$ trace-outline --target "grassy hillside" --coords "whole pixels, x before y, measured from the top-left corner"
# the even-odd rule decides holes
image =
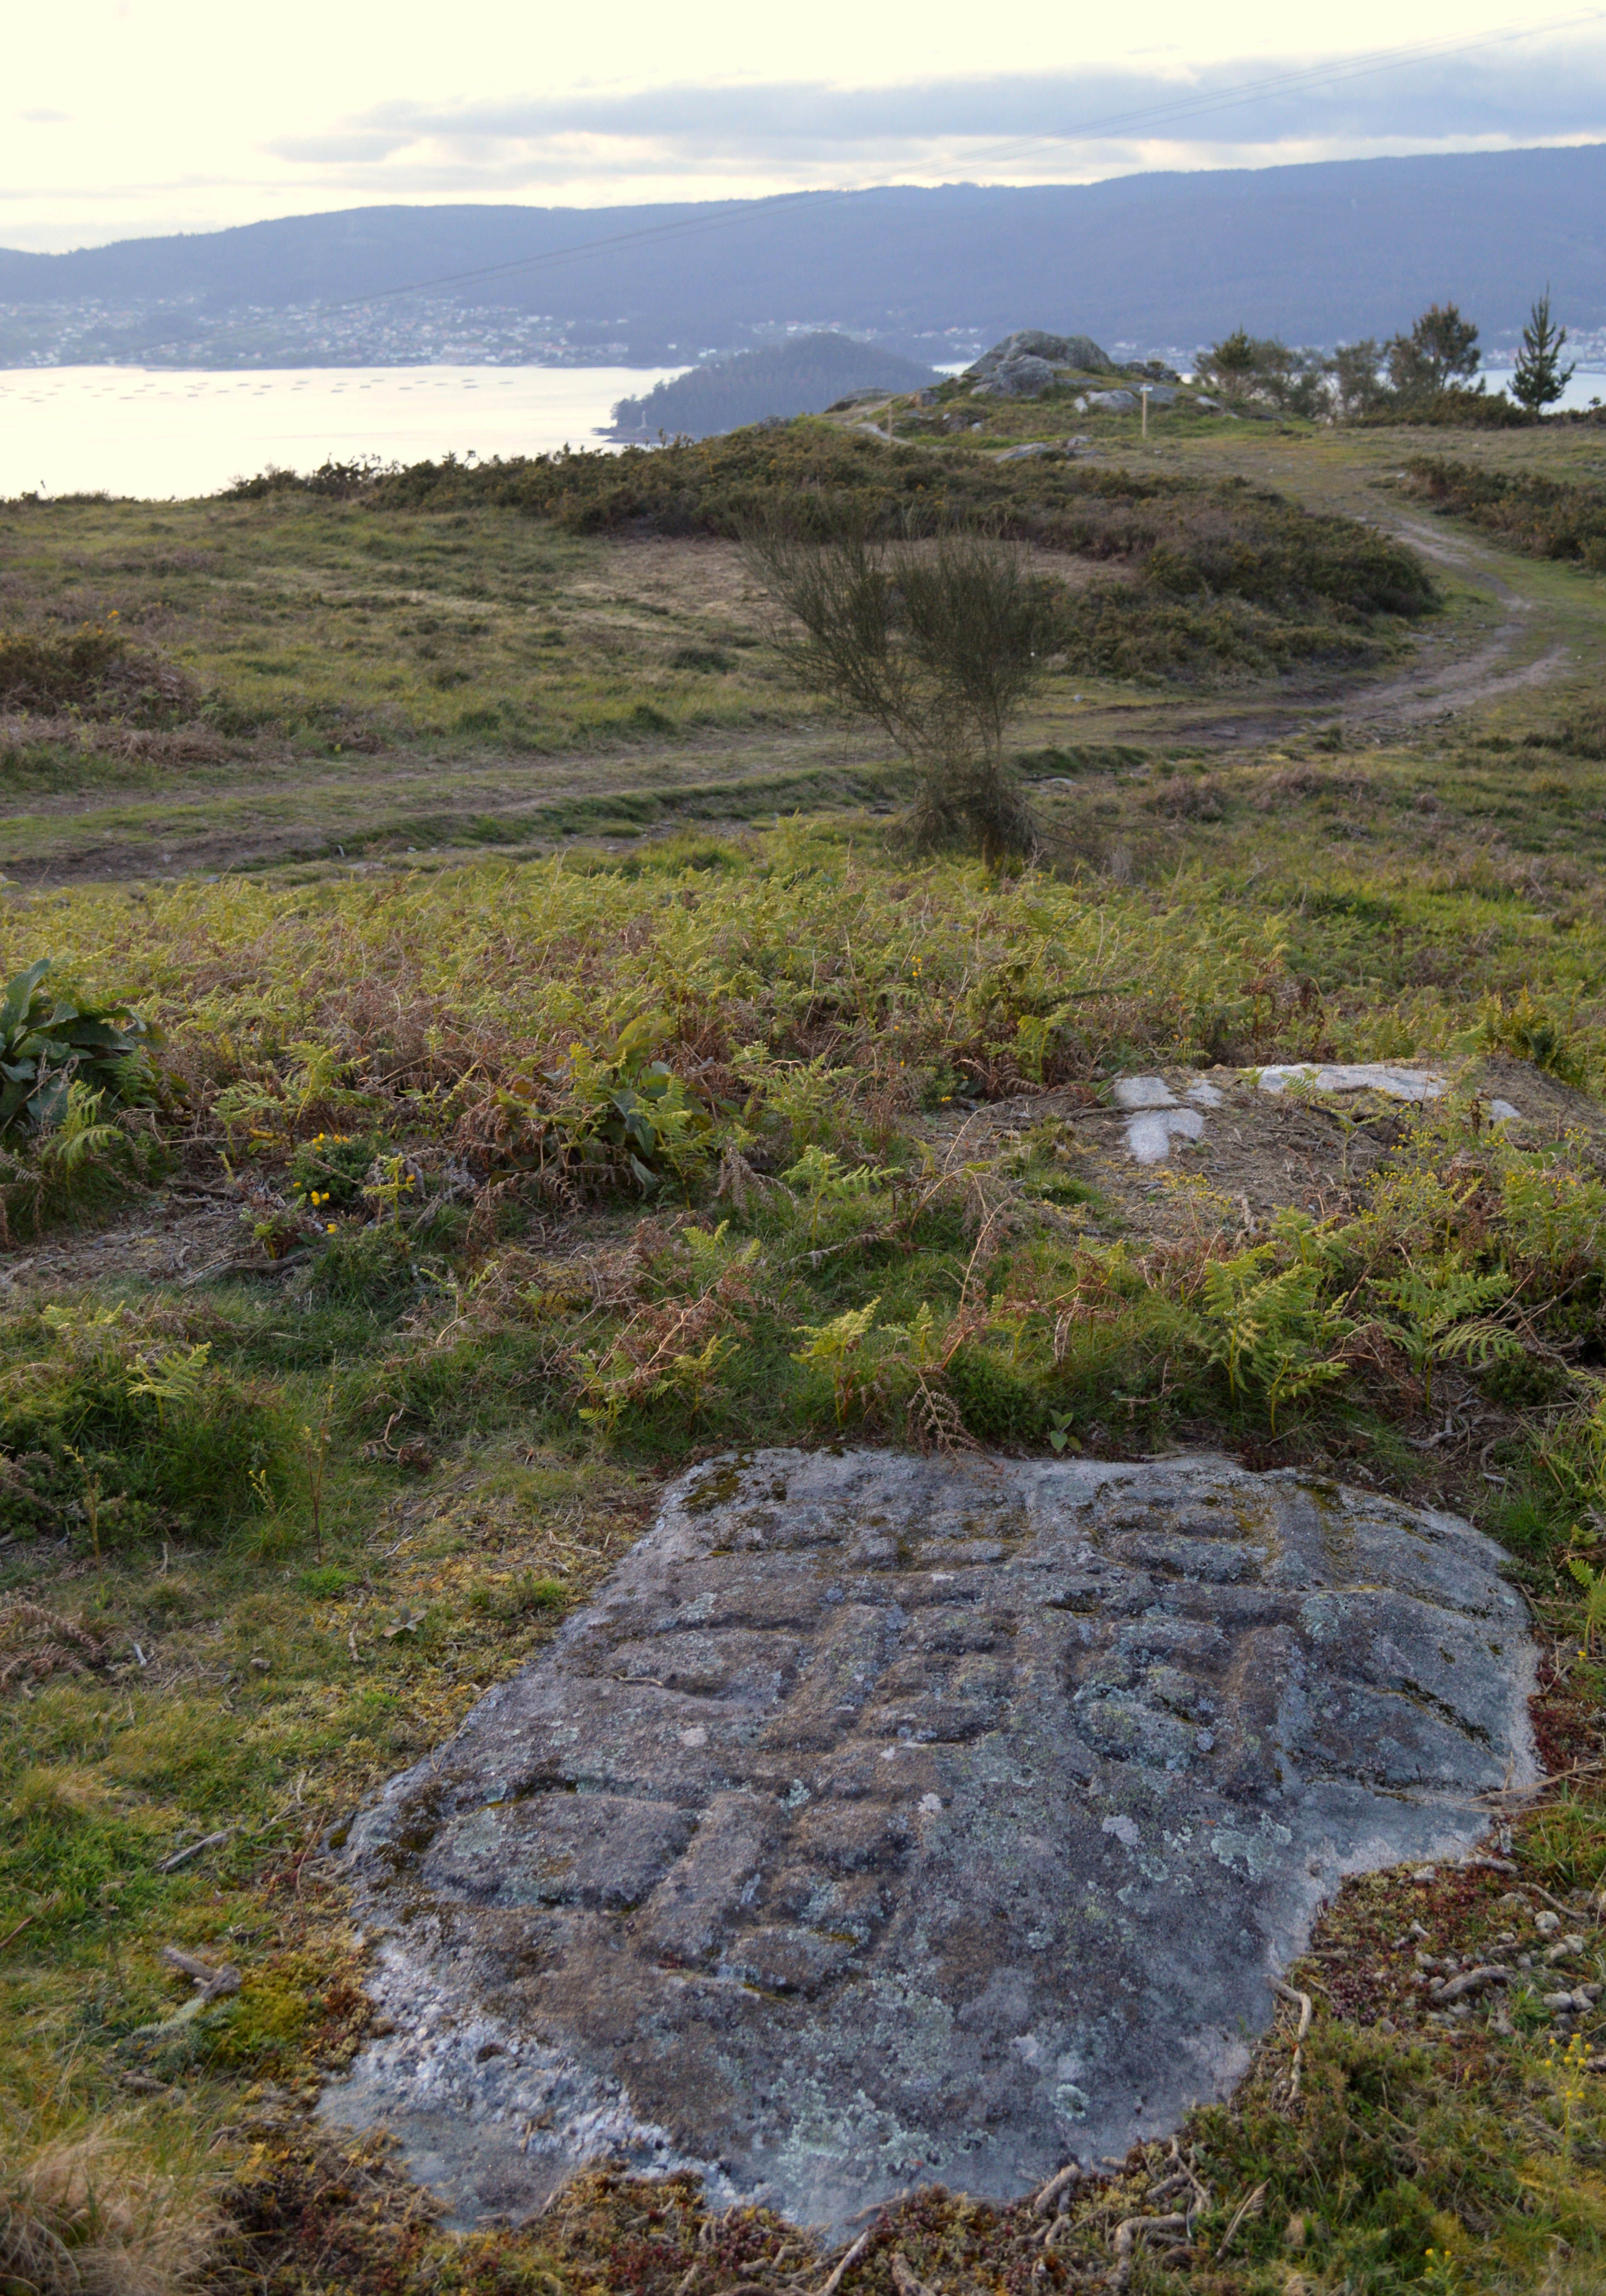
[[[0,979],[48,955],[63,999],[124,998],[162,1034],[153,1079],[4,1148],[0,1325],[0,2273],[20,2287],[341,2292],[818,2290],[830,2264],[797,2229],[599,2171],[535,2226],[446,2235],[383,2150],[321,2132],[307,2108],[364,2030],[363,1959],[326,1848],[375,1784],[438,1740],[598,1583],[686,1463],[733,1443],[862,1439],[1121,1457],[1197,1442],[1466,1512],[1506,1544],[1544,1650],[1536,1715],[1551,1784],[1491,1805],[1490,1866],[1347,1883],[1292,1980],[1314,2006],[1291,2096],[1292,2024],[1266,2037],[1241,2094],[1184,2132],[1198,2204],[1184,2249],[1117,2251],[1118,2229],[1180,2169],[1163,2147],[1136,2148],[1060,2219],[914,2194],[878,2234],[847,2291],[892,2296],[892,2252],[938,2292],[1113,2287],[1229,2296],[1598,2289],[1606,2263],[1606,2021],[1591,2009],[1560,2039],[1542,1966],[1461,2018],[1431,2012],[1415,1962],[1547,1950],[1539,1915],[1585,1939],[1567,1981],[1603,1979],[1606,1427],[1606,765],[1584,737],[1606,601],[1591,570],[1507,550],[1400,494],[1411,440],[1188,420],[1143,445],[1131,421],[1092,464],[992,463],[982,447],[783,440],[846,488],[933,485],[1020,521],[1082,600],[1117,570],[1139,613],[1165,611],[1164,552],[1192,549],[1186,606],[1354,632],[1367,656],[1064,668],[1019,752],[1046,836],[1042,865],[1003,874],[900,847],[897,765],[786,684],[734,546],[696,521],[764,463],[581,461],[552,500],[448,470],[347,496],[282,487],[236,503],[5,506],[3,764],[12,800]],[[1167,1166],[1131,1164],[1110,1086],[1132,1071],[1210,1075],[1229,1115]],[[1428,1107],[1257,1092],[1268,1062],[1430,1058],[1453,1087]],[[1479,468],[1570,478],[1589,441],[1567,431],[1469,439]],[[210,1996],[164,1949],[226,1972]]]

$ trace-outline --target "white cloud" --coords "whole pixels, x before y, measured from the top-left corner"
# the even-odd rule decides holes
[[[807,18],[717,0],[672,12],[659,0],[611,0],[604,12],[506,0],[281,0],[271,18],[217,9],[214,0],[77,0],[72,7],[34,11],[8,31],[7,78],[34,134],[0,144],[0,236],[11,245],[52,247],[389,200],[522,200],[581,205],[662,198],[721,198],[844,183],[1079,180],[1152,166],[1192,167],[1606,138],[1606,8],[1564,32],[1508,39],[1513,0],[1357,0],[1322,27],[1332,53],[1312,55],[1310,22],[1266,0],[1147,0],[1136,46],[1119,11],[1026,0],[997,22],[940,2],[865,11],[854,0],[812,0]]]

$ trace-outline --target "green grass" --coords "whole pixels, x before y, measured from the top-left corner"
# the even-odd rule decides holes
[[[75,504],[44,520],[20,504],[0,508],[12,578],[27,584],[29,623],[11,642],[13,654],[114,614],[127,640],[171,658],[201,691],[199,723],[225,743],[272,731],[325,755],[403,738],[451,747],[496,743],[528,754],[630,737],[639,709],[652,707],[674,727],[746,726],[773,709],[798,715],[717,581],[695,602],[619,592],[615,553],[513,516],[377,517],[366,505],[295,498],[242,504]],[[730,633],[736,641],[723,668],[707,663]]]
[[[425,511],[283,495],[263,503],[5,509],[29,627],[71,627],[111,606],[225,704],[199,732],[88,719],[11,730],[12,786],[35,792],[11,849],[87,871],[95,850],[278,823],[297,867],[177,871],[11,890],[0,912],[0,977],[51,952],[66,984],[125,996],[167,1031],[160,1105],[126,1115],[131,1148],[40,1193],[24,1145],[6,1182],[16,1278],[0,1316],[0,2222],[56,2224],[45,2163],[102,2131],[102,2185],[178,2285],[176,2223],[206,2287],[388,2296],[434,2290],[674,2292],[700,2253],[734,2287],[797,2236],[748,2211],[715,2222],[691,2193],[589,2177],[536,2227],[439,2236],[382,2154],[313,2134],[301,2106],[360,2036],[362,1956],[321,1843],[384,1777],[439,1741],[598,1584],[684,1464],[729,1443],[926,1440],[1118,1456],[1199,1442],[1461,1508],[1505,1542],[1548,1644],[1540,1733],[1554,1767],[1600,1759],[1605,1672],[1571,1561],[1606,1568],[1606,1177],[1594,1110],[1606,1078],[1606,768],[1545,689],[1369,745],[1308,726],[1226,748],[1150,718],[1155,691],[1110,678],[1085,710],[1055,701],[1019,745],[1049,846],[1034,871],[911,860],[884,814],[902,792],[885,758],[845,753],[779,685],[706,545],[594,539],[505,504]],[[1532,2005],[1425,2038],[1399,1936],[1420,1918],[1441,1950],[1476,1953],[1510,1923],[1510,1886],[1582,1905],[1606,1880],[1606,1798],[1592,1768],[1509,1822],[1514,1874],[1348,1883],[1303,1967],[1316,2009],[1294,2105],[1287,2035],[1267,2037],[1242,2093],[1184,2133],[1206,2198],[1185,2263],[1138,2250],[1128,2285],[1225,2296],[1594,2289],[1606,2257],[1606,2103],[1593,2074],[1573,2102]],[[1219,1196],[1184,1167],[1151,1200],[1113,1185],[1082,1125],[1123,1071],[1336,1056],[1440,1055],[1472,1086],[1501,1059],[1584,1095],[1549,1131],[1493,1136],[1470,1095],[1389,1124],[1350,1172],[1335,1130],[1323,1210],[1304,1221]],[[1168,2165],[1151,2152],[1078,2202],[1045,2266],[1040,2219],[923,2194],[902,2202],[852,2284],[889,2296],[893,2244],[935,2289],[1103,2285],[1116,2229]],[[535,690],[554,743],[705,688],[732,712],[716,741],[651,726],[525,784],[444,712]],[[1400,446],[1220,424],[1169,445],[1216,480],[1298,453],[1312,498],[1352,507]],[[1543,644],[1596,643],[1593,577],[1507,557]],[[242,1985],[189,2020],[163,1945],[239,1967]],[[1447,650],[1486,626],[1458,575],[1438,624]],[[1489,435],[1491,458],[1544,452],[1528,431]],[[393,746],[328,756],[337,725]],[[227,730],[260,708],[279,733]]]
[[[1606,570],[1606,490],[1597,482],[1536,473],[1488,471],[1455,458],[1418,455],[1406,467],[1408,490],[1439,511],[1462,516],[1509,547],[1538,557],[1577,562],[1596,574]]]

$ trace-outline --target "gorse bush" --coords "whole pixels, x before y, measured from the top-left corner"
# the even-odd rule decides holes
[[[537,496],[551,492],[557,522],[740,535],[756,526],[799,523],[828,540],[846,529],[889,538],[968,528],[1100,558],[1144,561],[1164,543],[1180,556],[1209,555],[1230,532],[1246,550],[1243,566],[1217,566],[1218,578],[1261,578],[1246,561],[1282,539],[1283,564],[1314,595],[1340,591],[1346,603],[1361,611],[1422,611],[1432,601],[1431,581],[1411,552],[1352,522],[1307,512],[1274,493],[1237,480],[1217,484],[1155,473],[1062,464],[1001,464],[981,454],[951,451],[939,460],[920,447],[889,447],[799,427],[774,439],[747,435],[646,455],[573,456],[526,466]]]
[[[159,723],[193,709],[198,695],[193,682],[179,668],[149,652],[133,648],[111,620],[70,632],[0,631],[0,709],[45,712],[73,711],[97,718],[117,717],[142,724]]]
[[[301,494],[326,499],[348,500],[363,494],[396,468],[375,456],[361,456],[347,463],[330,458],[309,473],[299,474],[292,470],[271,464],[252,478],[239,477],[221,491],[220,499],[232,502],[251,502]]]
[[[802,422],[781,431],[748,432],[619,455],[584,452],[485,464],[423,463],[375,475],[361,497],[376,509],[450,511],[481,505],[513,508],[572,532],[721,536],[780,529],[826,543],[851,534],[885,542],[966,529],[1136,570],[1140,596],[1127,584],[1118,611],[1127,624],[1147,602],[1157,616],[1140,665],[1144,673],[1213,658],[1222,635],[1211,610],[1236,613],[1230,652],[1264,668],[1276,650],[1258,641],[1255,615],[1282,629],[1285,652],[1319,652],[1381,616],[1418,616],[1433,609],[1436,591],[1424,565],[1405,546],[1352,521],[1306,512],[1267,488],[1068,463],[1007,464],[971,448],[893,446]],[[1102,666],[1110,644],[1081,630],[1077,607],[1063,639],[1073,665]],[[295,483],[276,472],[259,482],[265,490]]]
[[[91,701],[105,692],[126,657],[126,642],[119,630],[87,624],[72,634],[0,632],[0,706],[13,709],[51,709]]]
[[[516,510],[569,533],[725,537],[782,530],[820,544],[899,543],[965,532],[1074,554],[1122,570],[1120,583],[1096,583],[1068,603],[1059,644],[1067,668],[1155,677],[1207,668],[1261,675],[1288,660],[1363,655],[1378,645],[1380,618],[1417,617],[1434,609],[1437,593],[1425,567],[1406,546],[1352,520],[1307,512],[1267,488],[1069,462],[1010,464],[966,446],[889,446],[809,422],[619,454],[580,452],[471,465],[453,461],[375,472],[354,490],[374,511],[455,512],[481,507]],[[272,472],[247,485],[270,496],[315,483]]]
[[[1497,537],[1504,545],[1531,556],[1580,562],[1594,571],[1606,571],[1606,487],[1593,481],[1555,479],[1539,473],[1492,472],[1449,458],[1419,456],[1407,463],[1405,480],[1405,490],[1441,511],[1462,517]]]
[[[826,692],[840,707],[871,722],[915,765],[920,790],[909,822],[916,845],[928,850],[966,840],[992,860],[1028,851],[1037,840],[1031,817],[1002,752],[1010,722],[1043,681],[1064,627],[1060,586],[1030,571],[1016,550],[979,535],[944,534],[928,545],[879,545],[856,535],[819,545],[772,527],[747,537],[749,562],[787,619],[779,634],[783,651],[799,678]]]

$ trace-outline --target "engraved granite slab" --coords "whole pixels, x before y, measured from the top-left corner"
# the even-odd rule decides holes
[[[1534,1773],[1526,1707],[1534,1657],[1519,1596],[1499,1577],[1500,1551],[1463,1521],[1287,1472],[1257,1475],[1201,1454],[1138,1464],[927,1460],[889,1453],[766,1451],[701,1467],[675,1488],[655,1528],[543,1654],[479,1702],[451,1743],[397,1779],[352,1828],[348,1861],[377,1948],[371,1984],[388,2026],[324,2098],[331,2120],[391,2128],[459,2220],[534,2210],[586,2158],[621,2152],[640,2169],[698,2166],[722,2197],[757,2199],[837,2227],[868,2203],[918,2181],[1008,2196],[1067,2159],[1119,2152],[1232,2086],[1272,2007],[1267,1980],[1300,1949],[1317,1908],[1345,1872],[1466,1851],[1485,1830],[1476,1794]]]

